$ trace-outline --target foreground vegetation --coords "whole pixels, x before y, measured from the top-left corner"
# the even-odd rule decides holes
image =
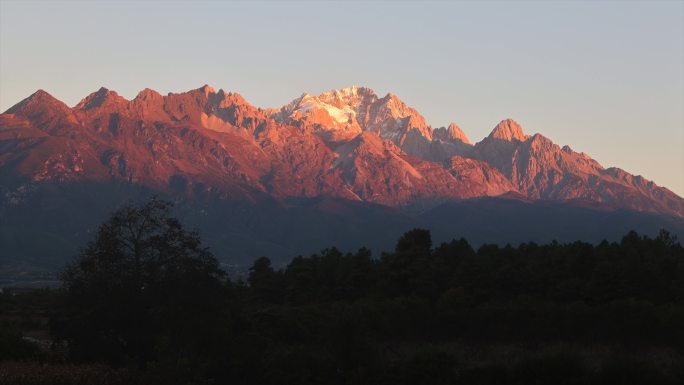
[[[115,213],[63,275],[63,289],[1,294],[0,383],[29,384],[231,383],[240,384],[615,384],[684,384],[684,248],[666,231],[653,239],[629,232],[619,243],[523,244],[517,247],[485,245],[475,250],[463,239],[433,247],[428,231],[416,229],[401,236],[394,251],[373,259],[368,249],[346,254],[332,248],[308,257],[296,257],[283,269],[274,269],[266,257],[254,262],[246,282],[230,282],[196,234],[185,231],[164,202],[152,201],[145,205],[128,207]]]

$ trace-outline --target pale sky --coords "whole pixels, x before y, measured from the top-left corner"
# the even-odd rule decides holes
[[[483,139],[500,120],[509,117],[518,121],[529,135],[538,132],[558,143],[589,154],[605,167],[616,166],[643,176],[684,196],[684,1],[529,2],[235,2],[108,2],[12,1],[0,0],[0,110],[5,110],[40,88],[71,105],[103,85],[130,99],[146,86],[162,93],[186,91],[207,84],[242,94],[249,102],[260,107],[282,106],[306,91],[315,94],[331,89],[359,85],[371,87],[381,96],[390,91],[421,112],[434,128],[455,120],[473,142]]]

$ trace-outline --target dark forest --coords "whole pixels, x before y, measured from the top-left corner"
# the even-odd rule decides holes
[[[620,242],[499,245],[487,244],[475,249],[464,238],[434,246],[428,230],[414,229],[399,237],[394,250],[374,257],[368,248],[348,253],[332,247],[313,255],[296,257],[283,268],[274,267],[266,256],[255,260],[246,279],[231,279],[223,272],[211,251],[202,246],[200,235],[187,230],[172,215],[170,203],[154,200],[142,205],[131,205],[114,213],[63,272],[61,288],[38,290],[5,290],[0,296],[0,383],[25,384],[219,384],[616,384],[679,384],[684,382],[684,247],[664,229],[655,239],[630,232]]]

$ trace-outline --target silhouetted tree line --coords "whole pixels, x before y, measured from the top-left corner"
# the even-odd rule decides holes
[[[111,372],[102,383],[356,384],[523,384],[538,383],[577,384],[676,384],[684,380],[684,248],[665,230],[653,239],[630,232],[619,242],[551,244],[483,245],[476,250],[463,238],[433,247],[429,230],[413,229],[399,239],[393,252],[386,252],[376,259],[365,247],[352,254],[331,248],[307,257],[297,256],[285,268],[275,269],[267,257],[256,259],[245,282],[229,280],[195,233],[185,231],[179,221],[170,216],[170,204],[155,200],[141,206],[130,206],[118,211],[101,227],[96,237],[65,271],[63,289],[40,296],[49,300],[51,332],[54,339],[66,343],[71,377],[92,383],[92,367]],[[38,353],[33,355],[17,333],[0,333],[0,347],[16,347],[16,356],[3,351],[2,359],[47,360]],[[17,305],[15,297],[2,296],[2,309]],[[13,370],[32,372],[20,365]],[[27,373],[25,383],[33,381]]]

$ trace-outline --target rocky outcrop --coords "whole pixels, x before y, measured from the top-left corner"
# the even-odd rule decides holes
[[[456,143],[460,143],[464,144],[469,145],[471,144],[466,135],[456,123],[451,122],[448,127],[442,127],[438,128],[433,131],[433,138],[438,139],[445,142]]]
[[[612,168],[605,169],[596,161],[586,154],[573,151],[569,146],[560,147],[541,134],[526,135],[518,124],[508,118],[497,125],[490,135],[475,145],[473,156],[495,167],[511,182],[516,189],[531,199],[558,200],[580,200],[600,203],[608,207],[623,207],[643,211],[665,213],[678,216],[684,216],[684,200],[665,188],[659,187],[639,176],[635,177],[621,170]]]
[[[326,92],[316,96],[305,94],[278,110],[264,110],[251,105],[239,94],[204,86],[192,91],[163,95],[146,88],[130,101],[102,87],[72,108],[40,90],[0,115],[0,181],[7,186],[114,182],[191,197],[209,195],[235,200],[257,200],[264,196],[284,201],[290,198],[330,197],[396,206],[428,207],[440,202],[487,196],[515,196],[535,200],[565,200],[593,202],[611,208],[626,208],[684,217],[684,199],[644,178],[615,168],[606,169],[585,154],[557,145],[541,134],[529,135],[511,118],[498,123],[490,135],[473,146],[456,123],[433,130],[419,113],[392,94],[379,98],[372,89],[356,87]]]

